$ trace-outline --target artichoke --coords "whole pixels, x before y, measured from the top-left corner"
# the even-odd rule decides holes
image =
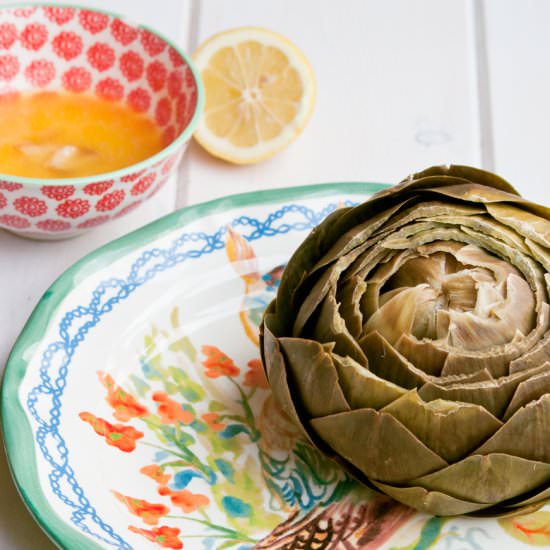
[[[276,297],[265,312],[261,333],[262,360],[275,397],[308,441],[337,462],[359,481],[419,510],[434,515],[497,515],[524,512],[540,506],[550,494],[550,209],[524,200],[508,182],[491,173],[466,166],[433,167],[409,177],[396,186],[383,190],[358,207],[338,209],[314,229],[289,260]]]

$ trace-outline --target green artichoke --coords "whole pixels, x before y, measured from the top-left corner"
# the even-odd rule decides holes
[[[511,185],[494,174],[466,166],[432,167],[378,193],[359,206],[337,210],[315,228],[290,259],[275,299],[265,313],[261,334],[262,359],[274,396],[309,441],[334,459],[358,480],[422,512],[436,515],[479,514],[494,515],[524,512],[540,506],[550,495],[550,209],[524,200]]]

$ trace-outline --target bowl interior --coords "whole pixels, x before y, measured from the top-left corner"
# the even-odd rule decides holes
[[[197,108],[198,84],[190,67],[183,55],[165,39],[150,30],[132,23],[116,15],[89,9],[53,5],[0,7],[0,101],[8,101],[18,94],[59,90],[82,94],[90,94],[109,101],[123,102],[136,111],[147,114],[162,128],[166,147],[175,141],[187,127]]]

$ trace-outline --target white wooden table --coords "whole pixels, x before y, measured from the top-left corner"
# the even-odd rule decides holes
[[[204,38],[224,29],[245,25],[264,26],[283,33],[296,42],[311,60],[318,82],[317,106],[309,126],[297,141],[273,159],[255,166],[237,167],[213,159],[192,142],[178,176],[147,204],[128,216],[72,241],[47,243],[27,241],[0,230],[0,373],[14,342],[37,301],[55,278],[81,257],[101,245],[181,207],[228,194],[259,189],[334,181],[356,181],[397,182],[409,173],[434,164],[451,163],[470,164],[493,170],[509,180],[527,197],[550,206],[550,186],[546,172],[549,153],[550,89],[550,2],[546,0],[400,0],[230,0],[84,0],[87,5],[121,12],[162,31],[191,52]],[[4,455],[0,452],[0,549],[44,549],[52,547],[24,507],[11,480]]]

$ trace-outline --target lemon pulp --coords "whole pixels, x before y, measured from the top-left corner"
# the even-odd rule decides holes
[[[235,163],[251,163],[270,157],[289,143],[301,132],[312,112],[315,94],[315,83],[312,70],[307,60],[298,48],[284,37],[266,29],[254,28],[241,28],[218,34],[206,41],[194,54],[194,59],[198,66],[204,83],[206,98],[204,114],[194,137],[209,151],[216,156]]]

